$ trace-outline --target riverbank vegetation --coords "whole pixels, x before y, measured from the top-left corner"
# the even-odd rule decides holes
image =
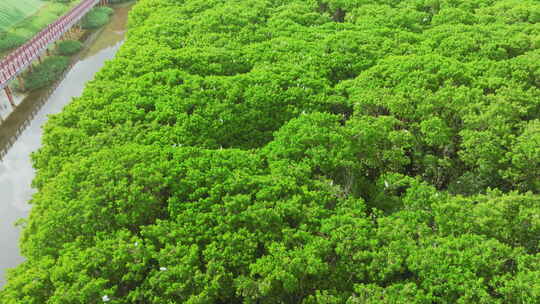
[[[31,215],[25,225],[21,247],[27,260],[9,274],[8,283],[0,295],[4,303],[426,303],[540,303],[540,55],[537,26],[540,4],[532,0],[368,0],[364,1],[256,0],[140,0],[131,13],[128,39],[114,60],[105,66],[82,94],[46,125],[43,147],[32,156],[37,172]]]
[[[25,85],[24,89],[30,91],[46,87],[57,81],[62,74],[69,66],[70,62],[70,58],[65,56],[49,56],[43,60],[43,62],[35,67],[32,72],[30,72],[24,81]]]
[[[79,52],[83,47],[83,43],[79,41],[75,40],[63,40],[58,43],[56,51],[58,55],[65,56],[70,56],[75,54]]]
[[[106,7],[96,7],[91,10],[83,19],[81,22],[81,27],[84,29],[95,29],[100,27],[108,23],[110,19],[110,17],[113,13],[113,9]]]

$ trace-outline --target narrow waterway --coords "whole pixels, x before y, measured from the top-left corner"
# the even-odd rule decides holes
[[[41,146],[42,126],[47,120],[47,116],[58,112],[75,97],[80,96],[86,83],[93,78],[96,72],[104,65],[105,61],[113,58],[123,41],[126,26],[127,14],[132,5],[125,5],[116,9],[111,21],[90,46],[84,51],[85,53],[54,92],[26,129],[11,148],[4,159],[0,161],[0,287],[5,284],[5,269],[14,267],[24,260],[19,254],[18,243],[20,230],[13,224],[18,220],[27,216],[30,209],[28,202],[34,192],[31,184],[34,174],[30,159],[30,154]]]

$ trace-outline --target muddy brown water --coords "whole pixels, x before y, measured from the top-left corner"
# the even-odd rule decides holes
[[[31,186],[35,173],[30,160],[30,154],[41,146],[42,127],[47,120],[48,115],[60,112],[64,106],[70,102],[73,97],[80,96],[87,82],[93,79],[94,75],[104,65],[105,61],[112,59],[123,42],[126,27],[127,15],[133,4],[129,4],[116,7],[111,22],[101,31],[93,42],[84,50],[80,60],[76,63],[33,119],[25,130],[21,134],[5,156],[0,162],[0,288],[5,284],[5,274],[7,269],[15,267],[24,260],[19,251],[18,244],[20,229],[15,226],[15,221],[28,216],[30,209],[28,202],[35,191]],[[25,97],[20,96],[17,102],[22,105],[40,98],[40,91]],[[5,100],[0,100],[0,104],[6,106]],[[0,128],[8,128],[8,126],[0,126]],[[20,117],[21,121],[27,117]]]

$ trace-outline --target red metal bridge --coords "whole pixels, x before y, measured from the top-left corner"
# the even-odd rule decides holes
[[[40,60],[40,56],[48,50],[49,45],[61,38],[63,34],[67,32],[83,18],[92,8],[98,4],[105,5],[109,0],[82,0],[79,4],[66,14],[58,19],[53,23],[49,25],[27,42],[5,57],[0,63],[0,89],[4,89],[12,106],[15,106],[11,91],[8,85],[10,81],[14,80],[18,76],[37,59]]]

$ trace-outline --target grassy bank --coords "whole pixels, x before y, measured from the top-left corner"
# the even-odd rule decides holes
[[[4,0],[0,2],[0,31],[5,30],[13,26],[22,21],[26,18],[32,15],[38,11],[46,2],[39,0]]]
[[[14,24],[12,20],[16,20],[16,15],[5,19],[4,24],[8,24],[8,18],[11,25],[0,27],[0,57],[2,57],[11,50],[21,45],[59,17],[67,12],[79,2],[78,0],[67,3],[48,2],[40,7],[38,11]],[[11,2],[15,0],[9,0],[6,2]],[[2,3],[0,6],[8,4]],[[22,0],[26,2],[30,0]]]

